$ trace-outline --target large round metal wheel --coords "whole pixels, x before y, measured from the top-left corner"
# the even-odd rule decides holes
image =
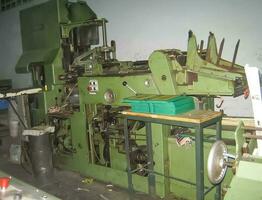
[[[221,183],[224,178],[225,175],[227,170],[227,166],[226,163],[228,160],[227,156],[224,156],[228,153],[227,148],[224,142],[220,140],[218,141],[217,141],[213,144],[208,157],[207,168],[209,181],[213,184],[215,185]]]

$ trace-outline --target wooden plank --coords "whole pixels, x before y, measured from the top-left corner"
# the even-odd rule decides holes
[[[170,120],[174,121],[187,122],[200,124],[201,123],[206,122],[222,115],[220,112],[209,111],[205,110],[195,110],[181,114],[177,115],[162,115],[147,113],[138,113],[127,110],[128,111],[122,111],[121,113],[124,115],[128,115],[133,116],[150,118],[157,119]]]
[[[18,89],[2,92],[0,94],[0,99],[5,98],[7,98],[19,96],[29,94],[27,95],[39,93],[42,91],[42,88],[30,88],[28,89]]]
[[[236,117],[223,117],[222,121],[222,125],[235,126],[235,127],[238,126],[239,122],[242,121],[243,121],[243,122],[246,128],[247,127],[254,127],[255,129],[255,123],[254,118],[250,118]]]
[[[245,138],[254,139],[262,140],[262,136],[260,135],[244,134],[243,135]]]

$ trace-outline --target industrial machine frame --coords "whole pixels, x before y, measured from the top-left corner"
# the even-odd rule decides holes
[[[52,142],[54,162],[56,166],[79,172],[106,182],[110,182],[123,187],[128,187],[128,175],[127,170],[126,155],[130,153],[131,170],[140,168],[133,177],[133,185],[135,190],[147,192],[148,173],[147,159],[152,156],[145,142],[150,135],[143,122],[144,118],[139,118],[140,122],[128,121],[129,139],[131,152],[125,150],[124,126],[127,122],[120,113],[130,107],[126,104],[123,99],[139,94],[156,95],[186,95],[194,97],[196,108],[205,110],[214,109],[214,98],[224,95],[236,97],[242,95],[246,87],[246,79],[243,67],[235,63],[239,44],[237,42],[232,62],[223,59],[222,54],[224,43],[223,39],[218,51],[214,34],[210,32],[206,50],[202,40],[198,46],[194,33],[189,30],[187,52],[176,49],[168,49],[156,50],[150,55],[148,60],[130,61],[118,61],[116,55],[116,41],[111,41],[110,47],[107,43],[106,18],[98,19],[93,10],[84,2],[70,2],[66,0],[51,0],[44,3],[21,11],[20,15],[23,52],[16,66],[16,73],[32,73],[33,87],[42,88],[41,92],[29,96],[30,122],[32,128],[42,126],[52,126],[55,130],[50,136]],[[158,172],[165,175],[168,170],[171,176],[191,182],[195,180],[195,161],[197,171],[202,169],[211,145],[210,141],[216,141],[216,135],[213,129],[207,129],[204,134],[198,134],[206,124],[200,124],[196,131],[196,143],[189,133],[195,131],[188,128],[182,129],[177,126],[170,126],[153,123],[152,134],[154,157],[154,168]],[[195,199],[191,186],[158,176],[156,180],[156,195],[162,197],[168,196],[172,192],[178,197]],[[197,172],[197,186],[200,190],[197,194],[198,199],[203,199],[203,180]],[[177,143],[179,137],[188,137],[191,143],[183,146]],[[224,131],[222,137],[233,142],[234,138],[232,133]],[[223,184],[227,184],[231,180],[232,175],[228,174]],[[207,195],[207,199],[213,199],[213,191]],[[171,122],[177,125],[188,126],[188,124]],[[183,160],[187,165],[176,165]],[[196,157],[202,160],[195,159],[195,152],[194,145],[196,145]],[[234,151],[234,146],[230,145],[229,149]],[[204,151],[205,159],[200,155]],[[102,44],[98,41],[102,37]],[[203,137],[205,142],[202,147]]]
[[[204,168],[203,145],[203,129],[212,125],[216,124],[216,140],[221,140],[221,123],[222,117],[221,113],[210,113],[209,111],[197,115],[194,117],[200,117],[201,115],[206,115],[204,121],[200,122],[192,122],[187,119],[187,116],[181,116],[169,117],[165,119],[163,115],[162,119],[157,116],[151,116],[147,114],[142,115],[139,113],[127,112],[123,112],[124,116],[124,126],[125,142],[125,146],[126,152],[130,152],[129,145],[128,120],[142,121],[145,122],[147,139],[148,164],[148,168],[149,172],[148,179],[149,188],[148,190],[150,195],[155,195],[155,180],[154,173],[161,175],[167,178],[172,178],[182,182],[186,180],[180,180],[174,177],[166,176],[165,174],[161,174],[154,171],[154,164],[152,142],[152,138],[151,123],[156,123],[168,125],[173,126],[180,126],[189,128],[193,128],[195,131],[195,138],[196,146],[195,144],[196,174],[196,200],[204,200],[205,195],[209,192],[216,186],[216,195],[215,200],[221,200],[221,186],[220,184],[212,186],[205,191],[204,178]],[[129,154],[126,154],[127,159],[128,173],[128,187],[131,192],[133,192],[132,179],[132,172],[130,162],[130,158]],[[186,115],[190,116],[191,112]]]

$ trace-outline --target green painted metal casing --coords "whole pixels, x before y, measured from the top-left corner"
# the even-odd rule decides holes
[[[194,144],[189,147],[179,147],[175,141],[175,139],[169,136],[170,127],[161,125],[153,124],[153,143],[154,151],[155,171],[166,174],[193,182],[195,182],[195,148]],[[123,97],[133,95],[132,91],[123,86],[122,82],[126,81],[131,85],[136,85],[135,89],[140,93],[147,94],[145,93],[152,94],[152,92],[158,92],[153,84],[149,87],[144,84],[145,80],[151,80],[149,75],[112,77],[108,76],[104,77],[99,76],[95,77],[85,77],[79,78],[79,88],[81,105],[96,104],[108,104],[104,97],[104,93],[108,90],[112,90],[115,96],[115,102],[109,105],[115,106],[120,105],[125,105],[122,101]],[[110,150],[111,154],[111,168],[114,169],[104,168],[100,170],[109,172],[102,175],[92,167],[90,171],[89,170],[90,163],[84,173],[90,176],[94,176],[101,180],[112,181],[109,179],[115,176],[119,176],[119,179],[113,181],[115,184],[125,187],[127,186],[126,165],[126,160],[125,155],[119,153],[116,147],[114,147],[113,142]],[[170,193],[176,194],[177,196],[189,199],[195,199],[195,187],[193,186],[165,178],[160,176],[156,176],[157,192],[159,196],[164,197]],[[137,175],[133,175],[134,184],[134,188],[139,191],[147,192],[147,177],[142,177]],[[89,81],[96,80],[99,84],[97,93],[89,93],[88,89]],[[214,140],[209,141],[211,142],[206,142],[204,147],[205,163],[206,164],[207,156]],[[206,138],[215,138],[215,133],[211,128],[205,132]],[[223,137],[233,141],[234,140],[234,136],[232,132],[223,132]],[[232,176],[232,172],[229,172],[223,184],[224,186],[228,185]],[[205,175],[205,182],[206,186],[212,186],[209,182],[206,173]],[[207,195],[207,199],[214,199],[214,192]],[[233,146],[229,146],[229,151],[234,153],[235,147]],[[145,134],[144,128],[140,133]],[[78,167],[74,165],[74,169],[78,169]],[[80,146],[84,145],[82,140]],[[84,106],[82,112],[85,113]],[[78,157],[84,157],[85,154]]]
[[[22,41],[23,53],[18,62],[16,66],[16,73],[23,73],[30,72],[30,66],[33,64],[42,63],[46,66],[50,66],[49,67],[48,71],[52,71],[56,68],[61,68],[62,64],[61,55],[58,54],[61,49],[61,33],[65,26],[72,26],[77,25],[81,22],[92,20],[97,18],[95,13],[88,7],[86,3],[82,2],[71,4],[65,0],[51,0],[47,2],[21,11],[20,16],[21,31]],[[60,62],[56,67],[52,66],[58,56]],[[58,74],[62,72],[56,73]]]
[[[25,73],[30,71],[30,65],[33,63],[43,63],[46,65],[51,65],[54,61],[58,53],[60,46],[60,31],[58,13],[57,1],[49,1],[48,3],[42,4],[35,7],[20,11],[21,32],[22,36],[22,41],[23,53],[18,62],[16,66],[16,73]]]
[[[43,67],[45,81],[45,85],[41,87],[46,91],[41,94],[34,95],[34,104],[31,109],[32,120],[32,124],[36,125],[47,122],[47,117],[46,115],[48,108],[54,105],[58,102],[61,102],[61,90],[63,90],[64,81],[59,80],[59,75],[64,74],[63,64],[63,60],[62,38],[68,38],[70,35],[62,35],[65,31],[69,34],[72,28],[79,26],[80,22],[96,19],[96,14],[88,7],[86,3],[80,2],[71,4],[66,0],[50,0],[45,3],[20,11],[20,18],[22,42],[23,52],[18,61],[15,68],[17,73],[32,73],[33,82],[35,87],[40,87],[34,81],[34,75],[32,71],[34,67],[40,66]]]
[[[71,170],[77,171],[84,175],[91,176],[102,181],[111,182],[116,185],[127,187],[126,159],[124,153],[119,151],[116,140],[110,138],[110,154],[111,166],[107,167],[93,163],[90,155],[91,147],[89,142],[90,136],[94,136],[90,127],[99,105],[109,105],[113,107],[129,106],[122,100],[135,94],[121,83],[125,82],[140,94],[169,95],[192,95],[204,97],[213,102],[212,97],[218,95],[235,95],[236,91],[235,82],[238,78],[245,79],[240,66],[234,66],[234,71],[226,60],[218,60],[216,52],[212,47],[215,38],[210,38],[210,47],[207,54],[208,60],[202,59],[197,50],[195,37],[190,35],[187,55],[175,49],[154,51],[149,58],[149,68],[142,72],[131,69],[134,62],[121,62],[114,60],[116,67],[121,66],[120,70],[107,74],[103,72],[102,64],[99,59],[95,60],[92,73],[86,73],[77,79],[77,84],[79,92],[79,111],[75,111],[63,122],[63,126],[71,127],[63,134],[67,135],[66,146],[72,146],[74,152],[69,154],[57,151],[54,156],[56,165]],[[34,96],[34,104],[31,108],[31,112],[34,126],[43,123],[49,123],[47,113],[49,108],[57,105],[61,106],[64,98],[63,93],[68,83],[58,78],[66,73],[63,67],[63,57],[62,40],[68,40],[70,31],[74,28],[87,25],[91,20],[96,20],[96,14],[84,3],[80,2],[71,4],[64,0],[52,0],[40,5],[22,11],[20,15],[23,49],[23,53],[16,66],[16,73],[30,73],[32,68],[39,65],[43,66],[45,78],[44,92]],[[195,182],[195,170],[194,145],[187,147],[179,147],[170,133],[171,126],[153,124],[153,138],[155,170],[160,173],[167,175],[169,174],[190,181]],[[180,197],[191,199],[195,199],[194,187],[176,182],[162,176],[156,176],[157,195],[163,197],[172,193]],[[134,188],[139,191],[147,192],[147,177],[133,174]],[[98,84],[98,90],[91,92],[87,89],[91,80],[96,80]],[[206,142],[204,148],[205,158],[208,154],[212,143]],[[214,137],[214,132],[211,128],[205,135],[208,139]],[[108,101],[105,95],[110,90],[114,101]],[[223,138],[234,139],[229,132],[223,132]],[[103,148],[104,143],[100,135],[98,147]],[[229,173],[223,184],[228,184],[231,176]],[[187,58],[187,63],[182,62],[178,57],[181,56]],[[210,193],[206,199],[213,199],[214,193]],[[142,136],[146,134],[143,127],[139,132]],[[105,47],[102,47],[93,51],[101,51]],[[145,142],[139,142],[141,146]],[[205,182],[209,185],[206,177]],[[126,73],[121,73],[124,69]],[[234,146],[230,146],[231,151]],[[218,61],[221,66],[217,65]]]
[[[261,160],[260,158],[260,162],[248,161],[240,161],[239,165],[238,165],[236,174],[232,180],[232,181],[229,187],[224,199],[227,200],[247,200],[245,199],[254,200],[260,200],[262,197],[261,190],[261,186],[262,178],[261,173],[262,167]]]

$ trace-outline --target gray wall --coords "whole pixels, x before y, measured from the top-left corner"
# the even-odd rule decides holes
[[[0,40],[1,44],[0,55],[0,66],[1,70],[0,77],[1,79],[5,79],[8,78],[8,79],[16,77],[13,81],[13,86],[16,87],[28,87],[30,84],[30,76],[28,75],[17,75],[16,76],[14,67],[22,51],[21,42],[19,22],[18,12],[16,10],[18,9],[12,9],[12,10],[1,13],[0,18],[0,22],[1,26],[0,31]]]
[[[217,38],[218,44],[224,36],[226,40],[223,56],[231,60],[232,58],[235,45],[238,39],[241,39],[240,47],[237,62],[243,64],[249,63],[258,66],[262,64],[262,37],[259,36],[262,34],[262,25],[261,21],[262,15],[261,9],[262,5],[262,0],[254,0],[250,1],[242,0],[201,0],[197,1],[193,0],[134,0],[130,1],[126,0],[87,0],[88,4],[97,13],[99,17],[105,17],[109,20],[108,31],[110,39],[116,39],[118,46],[118,57],[124,59],[145,59],[153,50],[161,48],[174,48],[185,49],[187,42],[187,32],[191,29],[196,35],[199,41],[202,39],[206,40],[210,31],[214,32]]]
[[[0,79],[13,79],[13,88],[20,88],[29,87],[32,85],[31,76],[30,74],[15,74],[15,66],[19,58],[22,53],[21,36],[20,29],[19,10],[20,10],[33,5],[45,1],[43,0],[36,0],[22,6],[5,11],[0,13]]]
[[[161,1],[157,0],[86,0],[91,8],[97,13],[99,17],[105,17],[109,20],[108,29],[108,34],[109,40],[114,39],[117,43],[117,55],[120,60],[128,60],[147,59],[151,52],[156,49],[167,48],[171,48],[186,49],[187,39],[187,34],[189,29],[193,30],[199,41],[203,38],[206,42],[209,31],[215,32],[218,44],[224,36],[226,40],[224,48],[223,56],[231,61],[236,41],[241,38],[241,40],[237,62],[243,65],[247,63],[254,66],[262,66],[262,36],[262,28],[260,20],[262,17],[261,9],[262,5],[262,0],[254,0],[250,1],[242,0],[216,0],[212,1],[206,0],[165,0]],[[21,52],[21,43],[19,23],[17,8],[0,14],[0,40],[1,44],[0,55],[1,64],[0,65],[1,71],[0,78],[10,77],[14,77],[14,66]],[[236,99],[227,98],[223,107],[228,114],[241,115],[250,115],[252,114],[249,100],[245,100],[241,97]],[[16,87],[26,86],[31,85],[28,76],[20,75],[16,77],[14,83]]]

